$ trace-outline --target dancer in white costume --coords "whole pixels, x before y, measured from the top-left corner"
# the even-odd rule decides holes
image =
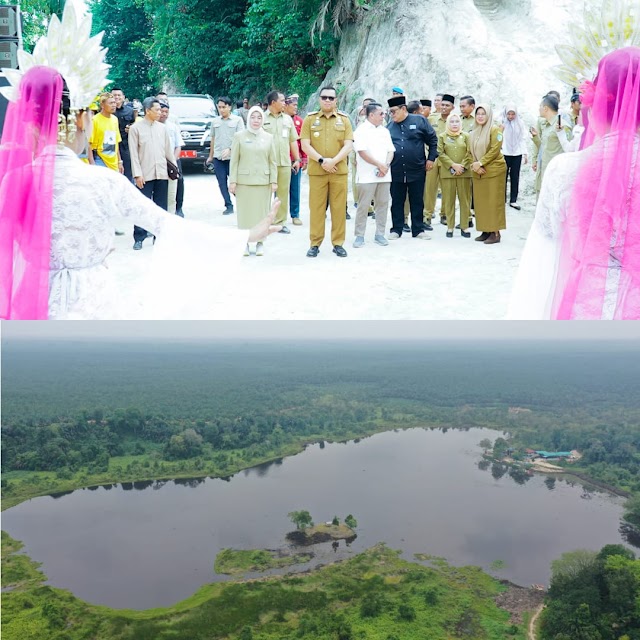
[[[507,319],[640,319],[640,46],[640,5],[637,1],[606,0],[599,16],[587,12],[585,30],[573,29],[574,46],[556,47],[565,65],[556,69],[558,77],[572,86],[578,86],[580,79],[595,78],[581,83],[582,113],[585,125],[580,152],[563,154],[553,159],[546,172],[535,216],[516,277],[508,311]],[[591,60],[598,61],[597,70],[591,68]]]

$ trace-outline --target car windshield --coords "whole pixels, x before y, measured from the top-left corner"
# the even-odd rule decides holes
[[[212,100],[205,98],[191,98],[175,96],[169,96],[171,110],[171,114],[175,117],[182,118],[200,118],[204,117],[209,118],[216,115],[215,106]]]

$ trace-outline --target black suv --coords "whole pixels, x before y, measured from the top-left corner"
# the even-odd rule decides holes
[[[184,144],[181,153],[181,160],[183,165],[203,164],[209,155],[210,143],[210,129],[213,118],[218,115],[215,103],[211,96],[199,94],[168,95],[170,106],[171,119],[175,119],[179,123]]]

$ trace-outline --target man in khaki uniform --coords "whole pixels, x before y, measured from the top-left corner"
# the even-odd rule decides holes
[[[432,170],[427,173],[424,197],[424,220],[427,226],[431,226],[431,221],[435,211],[437,197],[439,186],[439,162],[437,159]],[[439,107],[439,112],[430,116],[429,121],[438,136],[445,132],[446,124],[446,119],[453,109],[454,105],[454,97],[449,94],[442,94]],[[446,225],[446,216],[441,215],[441,223]]]
[[[422,108],[421,111],[421,115],[428,119],[430,117],[432,108],[432,101],[429,99],[420,99],[420,103]]]
[[[278,181],[277,196],[281,203],[274,224],[283,226],[279,233],[289,234],[290,230],[285,225],[289,211],[289,197],[292,165],[297,171],[300,167],[299,149],[297,144],[298,136],[292,118],[285,113],[285,97],[283,93],[276,91],[271,91],[267,96],[268,108],[264,115],[263,129],[273,137],[275,158],[278,169]]]
[[[462,126],[462,131],[468,134],[471,133],[475,123],[475,118],[474,114],[476,102],[472,96],[469,95],[461,97],[460,101],[460,107]]]
[[[330,207],[332,224],[331,235],[334,253],[339,257],[346,257],[347,253],[343,248],[346,232],[346,220],[345,215],[348,185],[348,169],[347,158],[353,147],[353,130],[348,115],[336,109],[337,94],[333,86],[324,86],[320,91],[320,110],[308,114],[303,123],[301,134],[302,149],[308,156],[310,227],[310,247],[307,257],[317,257],[325,234],[325,218],[328,199]]]
[[[540,107],[539,131],[534,130],[533,141],[536,148],[536,160],[534,160],[533,168],[536,173],[535,187],[536,193],[536,202],[539,195],[545,170],[554,156],[565,153],[558,137],[558,122],[565,131],[567,139],[571,140],[573,136],[570,120],[559,113],[559,100],[553,95],[549,94],[542,99]]]

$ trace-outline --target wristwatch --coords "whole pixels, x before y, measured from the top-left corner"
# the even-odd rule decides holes
[[[324,161],[324,159],[325,158],[321,157],[318,159],[318,163],[322,165]]]

